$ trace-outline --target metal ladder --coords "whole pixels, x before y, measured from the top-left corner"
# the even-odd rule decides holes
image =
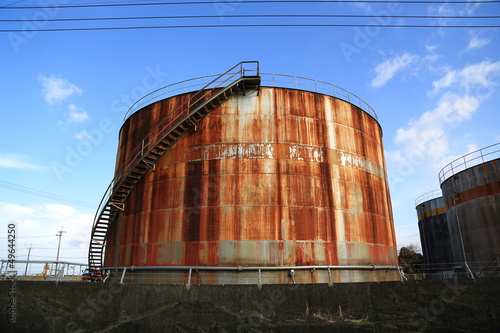
[[[172,146],[175,142],[192,128],[196,131],[198,122],[202,120],[205,116],[235,94],[260,89],[259,63],[255,61],[246,61],[238,64],[216,78],[194,94],[187,100],[180,105],[171,113],[165,116],[159,123],[141,142],[117,172],[102,199],[95,216],[91,234],[88,259],[89,268],[102,268],[108,230],[119,211],[125,210],[125,201],[136,185],[148,170],[155,170],[155,164],[159,157]],[[174,114],[174,119],[169,118]]]

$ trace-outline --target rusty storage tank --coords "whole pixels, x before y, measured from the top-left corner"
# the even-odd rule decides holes
[[[107,231],[104,266],[120,276],[126,266],[128,281],[168,283],[329,283],[352,281],[398,280],[396,241],[384,159],[381,128],[372,109],[353,94],[328,83],[284,75],[257,73],[249,75],[247,70],[241,68],[236,91],[226,91],[227,83],[219,84],[233,69],[201,88],[183,93],[200,80],[207,83],[212,77],[195,79],[172,85],[162,90],[158,101],[132,111],[121,128],[114,185],[121,182],[133,163],[129,161],[148,148],[145,138],[158,136],[160,124],[173,123],[186,105],[204,109],[206,114],[184,122],[193,125],[182,135],[172,131],[170,147],[156,157],[156,161],[146,160],[142,167],[150,167],[138,181],[130,179],[130,193],[122,203],[110,200],[109,211],[116,214]],[[165,92],[169,93],[178,88],[182,90],[165,99]]]
[[[446,215],[446,209],[441,190],[436,190],[418,197],[415,202],[418,219],[418,224],[425,266],[425,271],[429,277],[445,277],[449,275],[446,273],[453,269],[453,257],[447,220]]]
[[[498,267],[497,262],[500,251],[500,143],[498,143],[470,153],[459,158],[447,165],[440,171],[439,176],[446,207],[454,261],[463,265],[466,272],[477,275],[483,275],[491,271],[490,267]]]

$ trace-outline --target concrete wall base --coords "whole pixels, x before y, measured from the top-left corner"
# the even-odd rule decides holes
[[[475,281],[465,280],[429,280],[423,281],[334,284],[331,288],[326,284],[286,285],[263,285],[260,289],[255,285],[192,285],[188,288],[184,285],[170,285],[61,282],[39,282],[17,281],[15,285],[16,297],[16,324],[9,324],[7,318],[10,282],[0,280],[0,332],[334,332],[498,332],[500,328],[500,279],[479,279]]]

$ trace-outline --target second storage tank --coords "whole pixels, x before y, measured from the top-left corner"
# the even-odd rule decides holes
[[[416,201],[416,207],[418,218],[418,224],[423,254],[426,273],[432,274],[449,270],[453,268],[453,257],[450,240],[450,236],[448,226],[445,203],[440,189],[420,196]]]
[[[500,254],[500,158],[494,158],[500,156],[500,144],[496,144],[466,155],[446,166],[440,173],[441,186],[446,207],[452,248],[455,262],[468,264],[472,273],[480,274],[493,262],[495,267],[499,265],[495,262]]]

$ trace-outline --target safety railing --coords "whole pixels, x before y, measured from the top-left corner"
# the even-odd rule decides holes
[[[159,122],[148,134],[142,141],[129,155],[129,157],[115,173],[119,177],[115,178],[114,183],[118,183],[125,174],[124,171],[130,169],[132,165],[144,155],[159,139],[172,125],[178,123],[184,117],[188,117],[189,105],[196,105],[204,101],[205,97],[215,90],[226,87],[234,83],[238,80],[244,77],[255,76],[259,76],[259,62],[244,61],[240,63],[229,70],[225,73],[217,76],[210,81],[203,80],[204,84],[200,90],[194,96],[177,106],[175,110],[163,117],[163,120]],[[178,109],[186,108],[185,112],[178,113]],[[174,118],[169,117],[177,113]]]
[[[415,199],[415,207],[419,205],[424,202],[441,197],[442,197],[442,193],[441,189],[437,189],[426,193],[420,196]]]
[[[491,261],[458,262],[438,263],[418,264],[408,265],[402,264],[404,271],[404,276],[409,280],[436,279],[470,279],[494,277],[500,277],[500,255]]]
[[[376,114],[372,107],[358,96],[345,89],[331,83],[327,82],[303,77],[281,74],[265,73],[261,73],[262,81],[262,86],[266,86],[288,88],[298,89],[303,90],[320,93],[344,100],[358,107],[377,120],[378,119]]]
[[[109,217],[104,218],[105,213],[110,207],[115,205],[112,199],[124,185],[124,183],[135,170],[136,167],[145,160],[148,155],[169,132],[176,128],[186,121],[188,121],[195,125],[190,117],[208,102],[206,98],[218,94],[238,85],[244,78],[254,78],[259,76],[259,63],[255,61],[245,61],[236,65],[223,74],[216,77],[207,83],[187,100],[181,103],[171,112],[163,117],[158,123],[128,155],[125,161],[120,161],[120,168],[115,171],[115,176],[106,191],[99,205],[94,219],[92,235],[94,235],[97,226],[104,230],[110,222],[104,223],[103,220],[110,220]],[[91,251],[94,246],[96,251],[89,252],[89,266],[94,267],[95,265],[91,257],[90,253],[103,252],[98,249],[104,249],[105,244],[105,240],[100,240],[92,236],[90,245]],[[129,190],[126,195],[120,194],[121,203],[128,196]]]
[[[214,85],[219,86],[226,82],[228,82],[230,78],[237,76],[243,77],[246,76],[259,76],[259,62],[255,61],[243,61],[225,73],[223,74],[217,74],[199,77],[177,82],[163,87],[153,91],[142,97],[133,104],[126,113],[124,117],[124,121],[137,111],[156,102],[161,100],[201,89]]]
[[[494,259],[489,262],[479,273],[478,276],[483,277],[487,277],[495,275],[500,275],[500,255],[497,255]]]
[[[283,74],[267,73],[260,73],[263,86],[289,88],[303,90],[320,93],[344,100],[358,107],[377,120],[377,116],[372,107],[361,98],[345,89],[333,84],[323,81],[302,77]],[[227,81],[227,77],[234,75],[234,72],[228,72],[222,78],[220,74],[199,77],[177,82],[167,86],[158,89],[142,97],[131,106],[124,116],[124,121],[137,111],[156,102],[161,100],[197,90],[205,86],[215,78],[219,78],[214,84]],[[241,68],[241,76],[259,75],[259,69],[257,64],[257,68]]]
[[[477,165],[483,163],[487,162],[500,157],[500,142],[495,144],[491,145],[464,155],[454,160],[445,166],[439,173],[439,180],[441,185],[446,179],[466,169]]]
[[[200,275],[218,272],[224,284],[232,284],[233,280],[237,284],[247,284],[260,285],[264,284],[301,283],[311,283],[311,278],[306,275],[317,274],[317,283],[327,283],[332,286],[335,281],[334,271],[370,271],[366,276],[359,276],[356,282],[368,282],[385,280],[392,280],[394,275],[388,278],[387,273],[391,271],[398,277],[400,281],[404,281],[404,275],[400,266],[396,265],[379,266],[375,265],[346,265],[344,266],[300,266],[262,267],[250,267],[240,266],[236,267],[184,266],[141,266],[119,267],[103,267],[102,270],[105,276],[115,275],[110,281],[123,283],[129,278],[136,281],[139,280],[143,283],[150,283],[155,281],[158,283],[179,283],[188,285],[195,284],[217,284],[213,282],[199,282]],[[173,273],[183,273],[182,277],[176,276],[171,282],[168,276],[168,272]],[[253,273],[243,278],[239,278],[238,276],[247,273]],[[284,273],[287,278],[278,277],[278,273]],[[205,279],[212,280],[217,279],[212,276]],[[196,275],[198,282],[194,282],[194,275]],[[155,276],[152,274],[156,272],[162,274]],[[232,273],[236,275],[230,277],[227,273]]]
[[[154,103],[154,99],[158,100],[166,98],[165,96],[172,97],[176,95],[167,95],[173,92],[181,93],[186,92],[186,89],[197,87],[201,85],[203,90],[214,90],[230,83],[244,76],[259,76],[259,66],[258,62],[242,62],[223,74],[207,76],[180,82],[174,84],[157,90],[143,97],[130,108],[125,117],[125,120],[136,111],[150,104]],[[150,132],[142,142],[133,149],[126,161],[124,161],[119,169],[114,172],[116,176],[107,189],[102,199],[98,208],[95,220],[105,204],[108,202],[112,195],[115,187],[125,175],[126,170],[129,170],[133,164],[143,156],[145,151],[149,149],[152,143],[157,141],[158,136],[164,132],[154,133],[160,126],[165,129],[171,124],[179,120],[181,116],[186,116],[183,114],[179,114],[173,120],[168,117],[189,102],[193,104],[198,102],[201,97],[193,101],[189,100],[181,104],[173,111],[162,119],[170,119],[168,124],[164,124],[161,120]],[[202,79],[199,83],[186,84],[190,81]],[[247,68],[248,63],[254,65],[254,68]],[[160,94],[160,93],[164,88],[166,93]]]

